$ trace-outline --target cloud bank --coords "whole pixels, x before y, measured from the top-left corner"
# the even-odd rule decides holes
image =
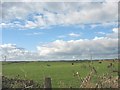
[[[24,60],[22,61],[31,60],[35,60],[36,59],[37,61],[38,57],[38,54],[35,52],[31,52],[27,50],[26,50],[23,48],[19,47],[15,44],[2,44],[4,45],[0,45],[1,56],[0,60],[4,61],[5,60],[5,56],[7,61],[11,60],[15,61],[14,60],[16,61],[19,60],[17,61],[22,60],[20,61]]]
[[[94,59],[97,58],[117,58],[118,56],[118,29],[116,28],[114,28],[112,33],[108,34],[107,33],[105,37],[96,37],[93,39],[85,39],[73,40],[67,41],[61,40],[57,40],[55,41],[42,46],[38,46],[39,55],[42,56],[48,57],[53,56],[55,58],[61,58],[62,56],[62,59],[69,59],[73,57],[75,58],[73,59],[86,59],[84,58],[90,59],[90,57],[91,53]]]
[[[90,59],[92,54],[93,59],[111,58],[117,58],[118,56],[118,28],[113,28],[113,32],[108,34],[107,33],[105,37],[96,37],[92,39],[87,39],[71,40],[67,41],[63,40],[56,40],[47,44],[44,44],[36,47],[37,49],[37,51],[35,52],[31,52],[14,44],[6,44],[0,45],[1,57],[2,55],[1,60],[4,60],[4,56],[8,57],[5,59],[10,60],[16,60],[14,61],[20,60],[24,60],[22,61],[29,60],[62,60],[83,59]]]
[[[50,27],[54,25],[60,25],[64,26],[69,25],[80,25],[89,24],[93,25],[97,23],[99,24],[110,23],[116,22],[118,19],[118,3],[116,2],[102,2],[104,3],[98,2],[3,2],[0,7],[2,7],[2,20],[1,25],[3,28],[8,27],[17,27],[21,29],[43,28],[41,29]]]

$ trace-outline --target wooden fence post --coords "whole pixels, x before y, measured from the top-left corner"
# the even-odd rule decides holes
[[[45,90],[52,90],[51,78],[49,77],[45,77],[45,79],[44,86]]]

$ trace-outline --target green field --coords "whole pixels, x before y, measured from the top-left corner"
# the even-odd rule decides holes
[[[84,79],[91,71],[91,67],[95,67],[95,68],[97,72],[98,73],[94,73],[91,80],[91,83],[94,84],[98,82],[98,76],[103,76],[104,74],[109,75],[111,75],[113,77],[117,77],[118,75],[118,73],[112,71],[117,70],[118,70],[118,62],[116,61],[101,61],[101,63],[98,62],[100,61],[93,61],[92,63],[87,61],[83,62],[84,61],[76,61],[75,63],[74,61],[72,66],[72,63],[72,62],[16,62],[3,62],[2,65],[3,72],[2,70],[3,75],[8,77],[11,78],[15,77],[19,75],[19,78],[24,79],[34,80],[36,82],[43,84],[45,76],[46,77],[51,77],[52,79],[52,87],[57,88],[63,88],[68,87],[79,88],[81,84],[80,78]],[[111,67],[107,67],[111,64],[109,63],[112,63],[112,65]],[[78,73],[76,76],[75,73]]]

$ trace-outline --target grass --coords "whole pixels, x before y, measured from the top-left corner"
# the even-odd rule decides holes
[[[112,70],[118,70],[118,62],[106,61],[102,61],[102,63],[100,63],[97,61],[93,61],[93,63],[87,62],[89,61],[84,62],[80,62],[80,61],[78,62],[74,62],[74,65],[72,65],[72,62],[21,62],[17,63],[7,62],[3,62],[3,75],[8,77],[11,78],[15,77],[19,75],[19,76],[21,79],[25,79],[34,80],[35,82],[42,83],[44,82],[44,78],[47,77],[51,77],[52,79],[52,87],[57,88],[62,88],[68,87],[79,88],[81,83],[78,76],[74,76],[74,73],[78,72],[80,76],[80,77],[84,78],[89,74],[91,70],[90,66],[95,67],[97,73],[98,74],[94,75],[92,82],[95,83],[98,81],[97,75],[98,76],[103,76],[101,75],[109,73],[112,74],[110,75],[114,77],[118,76],[118,73],[113,73]],[[112,62],[114,66],[115,67],[108,68],[107,66]]]

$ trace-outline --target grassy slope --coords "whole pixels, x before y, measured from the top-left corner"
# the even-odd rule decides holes
[[[74,65],[71,65],[71,62],[30,62],[28,63],[23,62],[19,63],[3,63],[3,75],[11,77],[16,77],[14,76],[20,75],[20,78],[25,79],[23,78],[27,79],[31,79],[41,83],[43,83],[44,78],[49,76],[50,77],[52,78],[52,83],[53,87],[71,87],[69,86],[75,87],[79,87],[80,85],[80,80],[78,80],[78,77],[74,77],[73,74],[75,72],[79,72],[80,76],[83,78],[90,72],[89,63],[90,62],[84,62],[74,63]],[[101,63],[101,64],[97,62],[93,62],[92,66],[96,66],[95,67],[98,72],[97,76],[98,75],[103,75],[105,73],[110,73],[111,75],[112,70],[106,67],[108,66],[110,62],[105,62]],[[113,64],[115,65],[114,69],[117,70],[118,68],[118,66],[116,62]],[[117,76],[117,73],[112,73],[113,76]],[[94,77],[95,80],[93,81],[94,83],[97,79]],[[51,66],[47,66],[48,63]]]

